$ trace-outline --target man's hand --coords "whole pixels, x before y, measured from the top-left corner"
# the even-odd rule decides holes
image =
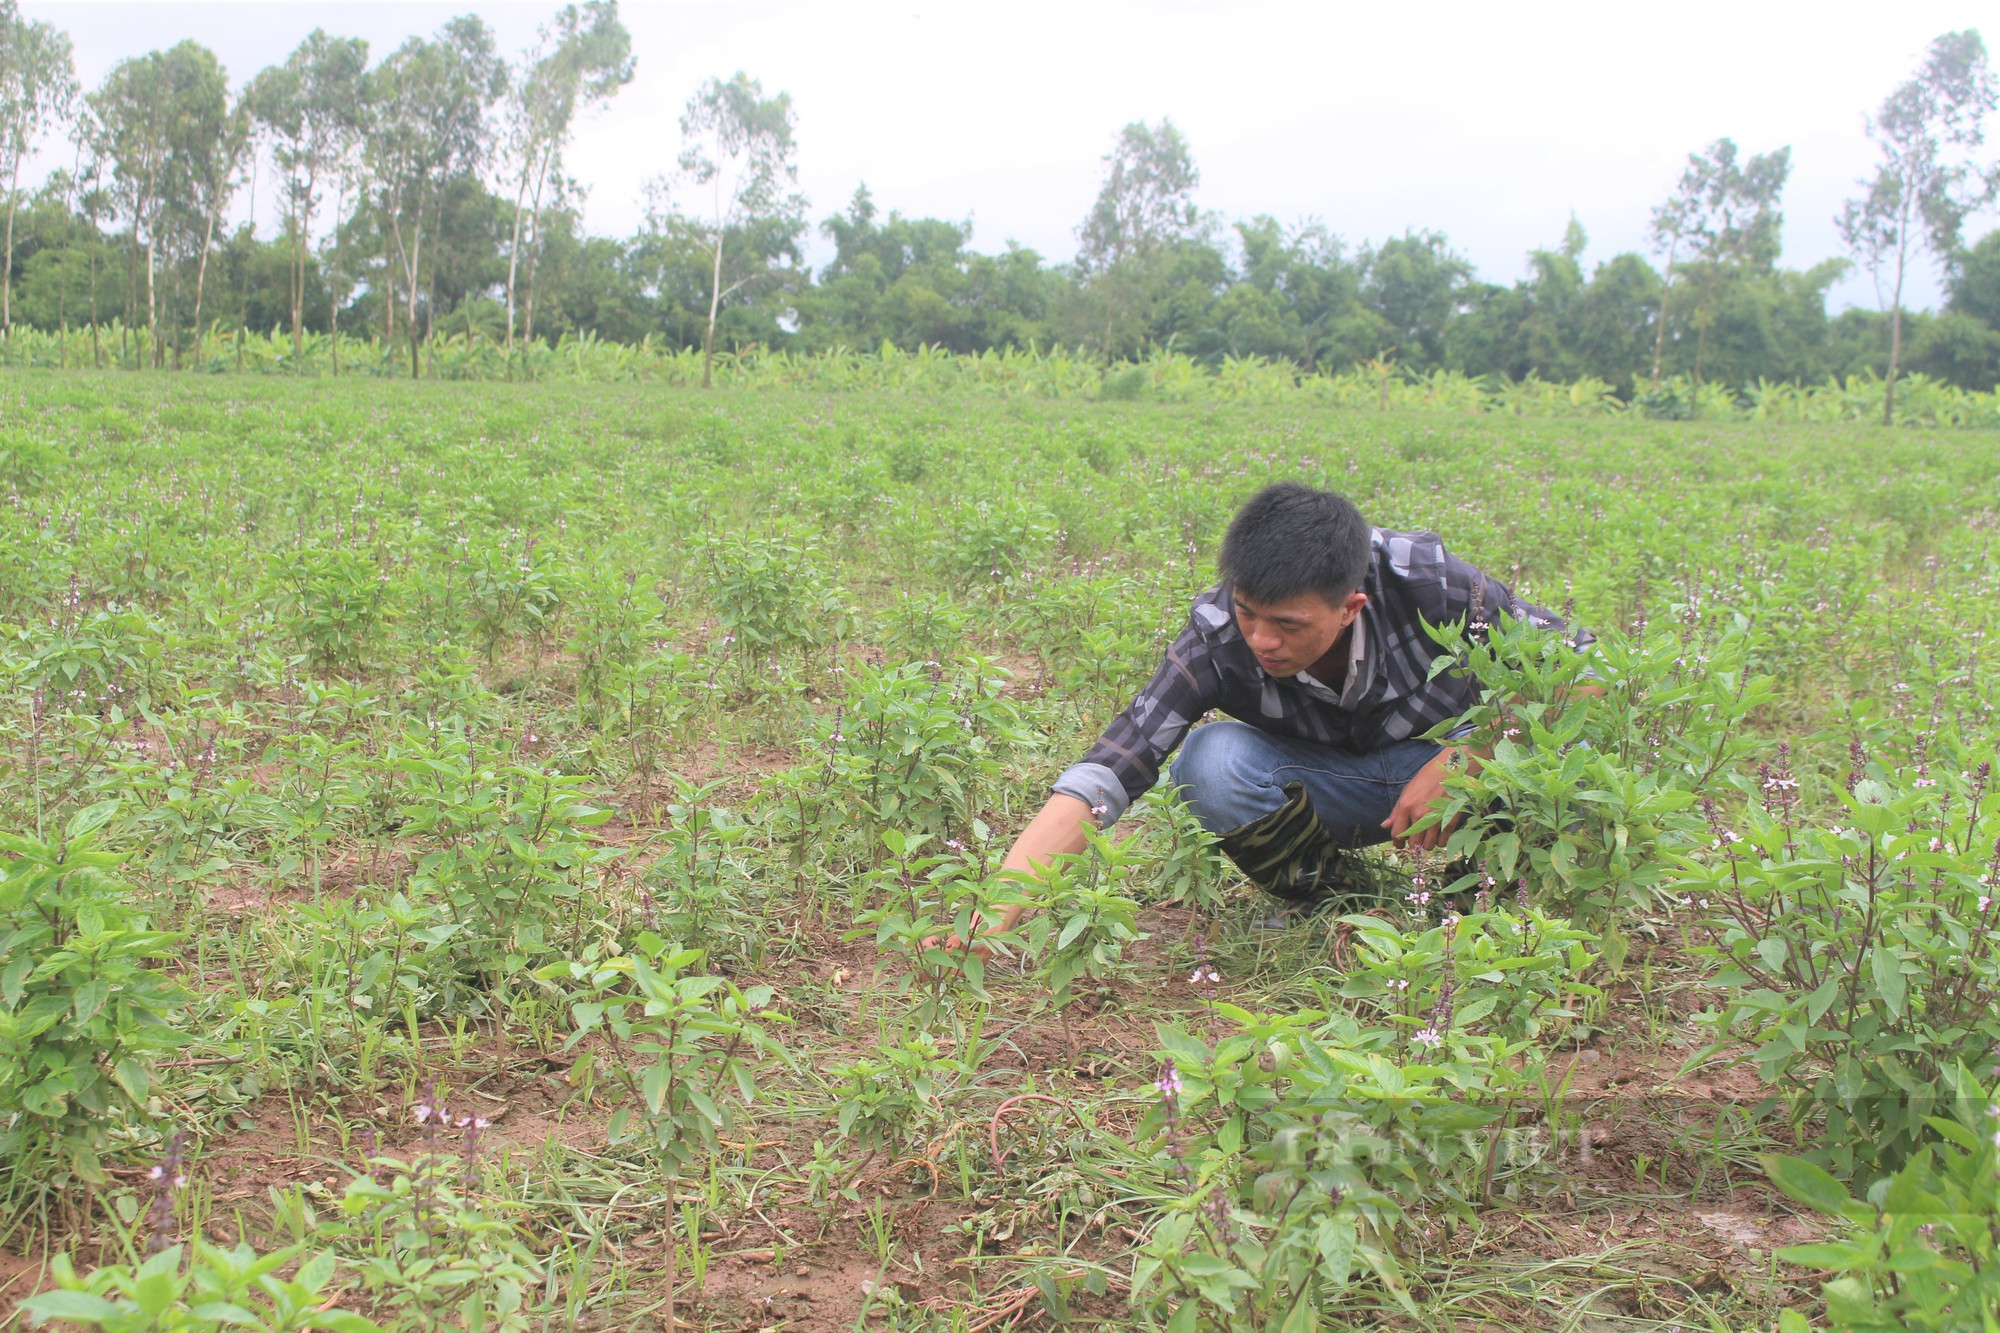
[[[1438,824],[1411,834],[1410,828],[1425,817],[1444,797],[1443,775],[1465,753],[1457,747],[1447,747],[1419,770],[1402,791],[1388,819],[1382,822],[1397,845],[1429,850],[1442,845],[1458,821]]]
[[[983,938],[975,937],[969,944],[954,933],[948,936],[931,936],[924,939],[919,947],[923,950],[942,949],[953,952],[968,951],[983,961],[989,961],[992,955],[992,948]],[[976,930],[978,925],[975,918],[974,926]]]
[[[1088,805],[1074,796],[1054,794],[1013,844],[1002,863],[1001,870],[1031,881],[1038,878],[1039,868],[1065,855],[1074,855],[1085,850],[1084,826],[1096,826]],[[1027,912],[1027,904],[1016,901],[997,908],[990,923],[977,914],[970,923],[972,938],[968,943],[956,933],[928,937],[921,942],[920,949],[969,950],[984,961],[991,958],[993,950],[984,937],[1010,932]]]

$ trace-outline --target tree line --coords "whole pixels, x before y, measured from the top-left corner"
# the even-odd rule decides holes
[[[970,222],[885,212],[863,183],[844,206],[814,224],[798,183],[794,104],[743,73],[707,80],[686,103],[679,158],[648,185],[643,225],[625,238],[586,233],[567,154],[585,118],[634,79],[633,47],[614,0],[583,0],[556,11],[529,49],[506,58],[482,19],[466,14],[375,59],[366,42],[315,30],[284,60],[235,85],[212,52],[192,40],[120,61],[96,89],[79,88],[67,35],[0,0],[0,187],[6,191],[0,321],[89,338],[96,363],[179,367],[228,330],[287,331],[296,355],[318,333],[358,333],[404,348],[414,376],[435,333],[478,334],[507,349],[587,331],[602,339],[714,349],[1071,348],[1114,361],[1166,350],[1213,362],[1257,355],[1316,370],[1391,363],[1408,372],[1602,380],[1635,397],[1674,377],[1731,385],[1876,371],[1889,387],[1907,370],[1978,390],[2000,382],[2000,230],[1972,239],[1967,225],[2000,194],[2000,169],[1985,154],[1984,124],[2000,97],[1978,32],[1945,33],[1866,122],[1878,165],[1836,220],[1848,255],[1796,269],[1780,262],[1789,148],[1747,154],[1726,137],[1693,153],[1654,211],[1646,250],[1586,265],[1586,232],[1575,218],[1511,286],[1483,281],[1443,234],[1423,229],[1353,247],[1321,221],[1226,220],[1195,205],[1200,176],[1189,143],[1169,120],[1119,131],[1072,261],[1057,263],[1012,242],[997,255],[972,249]],[[1874,278],[1882,308],[1828,314],[1827,290],[1857,263]],[[1906,310],[1905,279],[1924,262],[1941,269],[1949,299],[1937,313]],[[281,222],[273,235],[233,218],[247,194],[251,219],[275,196]],[[21,171],[46,146],[69,161],[29,187]],[[816,270],[804,258],[815,225],[834,253]]]

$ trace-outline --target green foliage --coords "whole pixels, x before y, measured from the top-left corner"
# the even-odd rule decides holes
[[[1473,729],[1465,744],[1490,751],[1473,772],[1447,776],[1449,795],[1440,819],[1464,818],[1445,846],[1449,857],[1477,857],[1502,887],[1524,882],[1530,897],[1601,931],[1606,962],[1616,971],[1628,948],[1620,921],[1652,906],[1672,869],[1660,853],[1689,845],[1696,835],[1695,794],[1747,746],[1738,728],[1771,687],[1748,676],[1745,622],[1733,622],[1691,653],[1684,635],[1669,625],[1638,641],[1607,630],[1589,652],[1578,652],[1564,637],[1521,622],[1502,621],[1475,639],[1438,631],[1459,653],[1438,658],[1432,671],[1465,670],[1479,680],[1480,701],[1461,721]]]
[[[917,970],[901,979],[898,989],[921,996],[916,1016],[926,1023],[941,1014],[955,997],[983,998],[987,962],[977,951],[948,947],[950,939],[971,940],[1005,898],[972,873],[959,855],[924,854],[933,835],[916,835],[890,828],[881,834],[881,845],[891,858],[876,871],[870,890],[873,903],[856,911],[850,938],[872,937],[878,948],[912,957]]]
[[[378,626],[394,609],[389,602],[390,578],[374,558],[360,551],[304,547],[272,552],[267,558],[264,591],[292,640],[317,665],[331,667],[361,667],[375,642]]]
[[[1531,907],[1519,912],[1492,910],[1464,916],[1448,912],[1447,923],[1421,930],[1401,930],[1376,916],[1347,917],[1354,930],[1355,960],[1340,988],[1344,997],[1372,1002],[1378,1016],[1410,1035],[1435,1025],[1429,1019],[1441,1003],[1452,1005],[1452,1031],[1462,1033],[1483,1030],[1504,1041],[1546,1044],[1601,991],[1585,980],[1597,959],[1586,947],[1595,937]]]
[[[1037,910],[1024,929],[1025,950],[1036,962],[1038,974],[1045,978],[1057,1007],[1068,1005],[1079,977],[1100,981],[1129,974],[1126,947],[1143,938],[1136,924],[1140,904],[1125,892],[1140,861],[1141,851],[1114,836],[1085,829],[1086,852],[1041,868],[1033,879],[1023,881],[1022,894]]]
[[[1727,990],[1714,1020],[1722,1033],[1752,1040],[1759,1074],[1770,1086],[1795,1090],[1795,1117],[1826,1117],[1812,1159],[1841,1173],[1898,1169],[1927,1138],[1933,1110],[1975,1091],[1951,1086],[1953,1069],[1976,1066],[2000,1045],[2000,955],[1993,938],[1995,868],[1977,856],[1995,845],[1988,771],[1901,783],[1877,769],[1834,791],[1841,823],[1808,823],[1799,817],[1798,779],[1784,763],[1763,769],[1758,800],[1737,830],[1711,805],[1712,846],[1685,861],[1679,891],[1703,934],[1698,950],[1719,964],[1711,984]]]
[[[1216,837],[1203,827],[1181,796],[1182,789],[1164,785],[1147,792],[1128,815],[1145,826],[1147,842],[1139,871],[1151,879],[1159,900],[1184,904],[1206,910],[1215,910],[1222,905],[1226,861]]]
[[[725,978],[698,971],[705,958],[700,950],[682,949],[647,931],[638,937],[635,950],[547,966],[536,973],[543,981],[568,983],[573,1030],[565,1045],[572,1048],[597,1033],[607,1041],[603,1056],[589,1049],[577,1059],[576,1079],[606,1081],[625,1094],[606,1131],[613,1143],[639,1142],[673,1175],[686,1173],[735,1123],[737,1102],[750,1103],[756,1092],[752,1058],[782,1052],[763,1026],[782,1017],[764,1011],[774,996],[770,987],[739,988]]]
[[[762,893],[738,851],[753,830],[714,801],[723,780],[700,784],[669,774],[674,797],[664,805],[662,825],[650,848],[644,884],[647,927],[718,959],[757,961],[764,950]]]
[[[72,1177],[95,1184],[106,1183],[99,1157],[116,1133],[133,1121],[144,1122],[154,1087],[153,1056],[183,1042],[169,1020],[183,1001],[181,990],[151,964],[173,955],[174,935],[149,929],[145,917],[128,903],[129,888],[108,873],[124,858],[96,849],[94,836],[116,811],[115,802],[80,810],[55,844],[16,835],[0,835],[0,1042],[0,1150],[19,1183],[41,1178],[48,1185]]]
[[[848,618],[841,592],[825,582],[822,563],[809,548],[771,538],[732,533],[712,540],[704,549],[707,596],[727,637],[757,658],[776,650],[821,645],[842,638]]]
[[[428,1147],[410,1160],[385,1155],[371,1159],[369,1172],[350,1181],[340,1200],[341,1219],[325,1232],[351,1254],[362,1285],[374,1302],[403,1321],[434,1327],[452,1319],[467,1330],[487,1328],[513,1333],[532,1326],[527,1301],[544,1274],[524,1229],[475,1189],[481,1177],[475,1162],[443,1150],[439,1120],[465,1133],[468,1154],[483,1124],[466,1115],[452,1122],[448,1109],[426,1095],[417,1108],[425,1116]]]
[[[78,1275],[68,1254],[57,1255],[49,1267],[54,1289],[25,1298],[21,1308],[38,1324],[52,1321],[112,1333],[193,1333],[227,1326],[262,1333],[301,1333],[312,1328],[337,1333],[375,1333],[376,1323],[333,1304],[326,1291],[336,1269],[333,1255],[323,1251],[307,1255],[303,1247],[295,1246],[260,1254],[244,1243],[228,1248],[197,1240],[190,1250],[181,1245],[168,1246],[137,1265],[111,1264]],[[281,1272],[297,1264],[291,1278]]]
[[[920,1137],[940,1117],[943,1097],[967,1081],[972,1074],[962,1061],[942,1054],[935,1038],[927,1033],[919,1033],[897,1042],[882,1041],[873,1054],[833,1066],[827,1073],[839,1099],[834,1123],[840,1136],[871,1148],[899,1147]]]
[[[845,704],[822,732],[821,746],[828,757],[822,773],[821,799],[864,814],[875,829],[895,825],[926,833],[963,835],[1006,778],[1005,762],[1034,739],[1017,706],[1002,694],[1008,678],[990,659],[969,655],[947,666],[935,661],[864,667],[856,674]]]
[[[422,386],[244,377],[20,376],[0,436],[41,441],[49,457],[0,530],[0,825],[60,849],[67,820],[115,797],[117,820],[69,850],[132,852],[88,885],[119,930],[177,932],[135,966],[194,991],[166,1016],[185,1036],[134,1104],[95,1044],[64,1067],[113,1082],[95,1190],[52,1154],[10,1160],[29,1230],[118,1242],[139,1226],[128,1187],[167,1108],[197,1144],[184,1222],[328,1249],[342,1266],[318,1300],[411,1326],[513,1320],[564,1327],[653,1317],[671,1233],[685,1326],[788,1317],[724,1303],[762,1275],[789,1282],[804,1233],[773,1208],[845,1207],[886,1263],[866,1323],[1021,1317],[1230,1327],[1522,1319],[1558,1300],[1649,1320],[1748,1328],[1813,1298],[1788,1264],[1698,1289],[1670,1246],[1662,1274],[1598,1255],[1598,1217],[1684,1213],[1765,1150],[1820,1154],[1867,1194],[1877,1145],[1938,1165],[1949,1136],[1925,1120],[1866,1121],[1907,1078],[1944,1120],[1957,1057],[1983,1077],[1994,978],[1979,957],[1995,797],[1973,791],[1995,739],[1987,666],[2000,612],[1990,528],[1996,436],[1812,425],[1854,413],[1847,387],[1763,386],[1727,420],[1649,421],[1570,385],[1485,385],[1466,376],[1148,357],[1142,402],[1092,404],[1105,367],[1070,354],[718,356],[720,391],[696,402],[671,351],[567,345],[568,366],[519,349],[519,371],[588,382]],[[1009,839],[1177,633],[1233,503],[1266,481],[1295,477],[1344,490],[1385,526],[1422,526],[1538,604],[1574,597],[1607,698],[1579,700],[1579,660],[1549,636],[1494,634],[1483,734],[1516,747],[1452,788],[1480,839],[1464,876],[1442,856],[1369,855],[1396,887],[1372,915],[1253,933],[1240,880],[1163,786],[1104,844],[1030,885],[996,872]],[[731,534],[797,548],[779,564],[839,596],[848,624],[819,644],[725,645],[709,557]],[[312,648],[278,569],[297,551],[355,552],[383,610]],[[432,1077],[485,1080],[452,1098],[499,1115],[489,1149],[408,1146],[407,1094]],[[1176,1155],[1121,1034],[1158,1019],[1183,1078]],[[1717,1075],[1672,1066],[1725,1038],[1715,1057],[1773,1071],[1768,1097],[1699,1097]],[[690,1005],[767,1030],[733,1051],[755,1076],[749,1104]],[[323,1164],[273,1200],[238,1197],[250,1153]],[[982,495],[1014,573],[950,563]],[[1031,897],[1042,908],[980,957],[938,942]],[[1788,735],[1793,851],[1752,774]],[[1502,1232],[1559,1213],[1568,1255],[1521,1259]],[[1841,795],[1853,767],[1888,808],[1871,835]],[[457,334],[433,344],[439,373],[495,374]],[[653,1069],[682,1070],[730,1125],[723,1130]],[[1870,846],[1890,864],[1862,946]],[[1673,1125],[1618,1133],[1677,1091]],[[747,1007],[765,985],[798,1025]],[[512,604],[526,562],[548,596]],[[729,464],[692,460],[696,426]],[[901,441],[925,474],[892,479]],[[1848,980],[1815,1018],[1829,968]]]
[[[390,753],[388,767],[402,791],[400,827],[421,849],[411,881],[413,894],[433,895],[449,907],[449,919],[465,931],[458,944],[493,982],[531,966],[558,947],[565,933],[575,947],[595,906],[582,891],[587,875],[622,856],[621,849],[599,845],[590,831],[609,821],[612,811],[590,799],[585,779],[483,753],[465,730],[407,734]]]
[[[1802,1158],[1768,1155],[1761,1159],[1772,1182],[1789,1197],[1826,1217],[1837,1227],[1833,1240],[1786,1247],[1777,1252],[1783,1262],[1837,1274],[1821,1288],[1830,1325],[1857,1333],[1983,1333],[2000,1315],[2000,1157],[2000,1103],[1981,1094],[1980,1082],[1960,1066],[1948,1115],[1927,1118],[1935,1140],[1912,1155],[1894,1174],[1877,1179],[1859,1200],[1818,1166]]]
[[[1013,585],[1047,546],[1054,528],[1041,510],[1017,501],[980,501],[958,509],[936,538],[934,559],[939,570],[960,589],[1000,589]]]
[[[1170,1070],[1158,1104],[1145,1121],[1177,1187],[1162,1200],[1164,1216],[1135,1263],[1132,1284],[1136,1307],[1168,1318],[1168,1329],[1311,1328],[1361,1276],[1370,1276],[1410,1306],[1393,1236],[1419,1201],[1465,1204],[1480,1182],[1482,1135],[1495,1115],[1467,1101],[1451,1084],[1484,1086],[1487,1071],[1459,1059],[1439,1065],[1398,1062],[1388,1030],[1364,1028],[1342,1015],[1319,1011],[1269,1016],[1218,1003],[1214,1013],[1238,1029],[1212,1046],[1168,1025],[1158,1029]],[[1213,1134],[1192,1131],[1209,1107],[1223,1118]]]

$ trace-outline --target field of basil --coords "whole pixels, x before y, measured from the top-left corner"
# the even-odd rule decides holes
[[[0,410],[0,1279],[24,1319],[93,1328],[865,1329],[1982,1329],[2000,1314],[1995,1046],[2000,1044],[1993,641],[2000,628],[2000,434],[1838,426],[1448,417],[1305,404],[1197,405],[778,391],[215,379],[10,371]],[[993,873],[1012,832],[1159,660],[1237,502],[1277,477],[1335,487],[1380,525],[1437,530],[1458,553],[1598,632],[1604,697],[1572,696],[1582,659],[1509,631],[1458,650],[1489,691],[1476,715],[1494,760],[1453,784],[1465,822],[1436,860],[1378,854],[1395,887],[1373,911],[1268,932],[1253,894],[1165,786],[1074,863],[1031,883]],[[921,942],[1015,896],[1041,906],[989,965]]]

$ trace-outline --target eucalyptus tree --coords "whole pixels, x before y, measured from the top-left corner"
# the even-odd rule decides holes
[[[391,287],[384,297],[393,309],[395,283],[401,284],[412,377],[421,375],[422,343],[428,327],[422,319],[427,237],[436,226],[447,184],[457,177],[474,175],[485,158],[487,113],[505,89],[505,66],[495,53],[491,32],[476,15],[450,19],[433,39],[409,38],[369,74],[365,82],[364,157],[388,242],[385,264]]]
[[[619,19],[616,0],[587,0],[581,5],[567,4],[540,33],[540,42],[510,82],[506,112],[509,158],[515,186],[507,281],[506,339],[509,350],[513,346],[523,252],[527,252],[528,309],[524,336],[532,337],[532,300],[535,260],[541,248],[543,207],[563,191],[562,161],[579,112],[607,101],[634,77],[630,34]]]
[[[208,268],[216,233],[243,179],[243,170],[251,155],[252,119],[246,99],[239,98],[227,111],[213,135],[203,135],[200,152],[192,157],[187,174],[189,193],[184,204],[191,214],[190,235],[198,224],[201,234],[196,272],[192,321],[198,356],[202,337],[202,316]]]
[[[2000,100],[1984,43],[1975,29],[1943,34],[1931,43],[1915,76],[1894,90],[1866,125],[1879,154],[1875,176],[1861,182],[1866,192],[1847,201],[1835,221],[1844,243],[1873,277],[1880,301],[1886,280],[1892,342],[1884,394],[1883,423],[1893,424],[1895,386],[1902,354],[1904,284],[1909,264],[1926,249],[1949,267],[1965,215],[1991,194],[1993,184],[1981,180],[1975,155],[1983,142],[1983,121]]]
[[[1707,332],[1714,322],[1719,291],[1732,279],[1747,273],[1768,273],[1778,257],[1782,216],[1778,205],[1791,168],[1789,147],[1738,161],[1738,146],[1727,137],[1715,141],[1703,152],[1691,153],[1672,197],[1653,210],[1651,236],[1654,249],[1665,257],[1653,351],[1652,388],[1659,386],[1669,325],[1670,302],[1677,278],[1696,287],[1696,306],[1693,322],[1698,332],[1694,374],[1700,379]]]
[[[4,249],[0,254],[0,329],[11,336],[16,216],[21,168],[49,130],[70,115],[77,90],[70,38],[47,22],[22,18],[15,0],[0,0],[0,179],[4,179],[7,198]]]
[[[88,97],[95,148],[110,165],[112,203],[116,213],[130,224],[132,241],[144,254],[146,321],[153,365],[164,365],[159,287],[160,264],[188,256],[194,250],[193,231],[205,230],[212,213],[207,207],[220,187],[216,158],[224,152],[229,115],[226,75],[213,53],[191,40],[118,63]]]
[[[1079,241],[1077,266],[1085,294],[1102,315],[1101,349],[1106,356],[1137,349],[1119,336],[1119,322],[1133,314],[1147,296],[1148,272],[1156,258],[1173,243],[1199,237],[1204,222],[1192,196],[1200,177],[1187,142],[1169,119],[1153,126],[1136,121],[1123,127],[1111,152],[1105,156],[1106,174],[1091,210],[1077,230]]]
[[[704,209],[687,220],[698,231],[709,256],[709,297],[704,339],[703,388],[712,387],[713,344],[718,312],[725,297],[772,272],[779,257],[797,258],[797,240],[804,227],[805,197],[789,188],[797,183],[794,117],[789,93],[766,98],[758,81],[739,71],[728,81],[710,77],[689,101],[680,122],[685,144],[678,163],[683,182],[707,199]],[[735,277],[724,286],[726,262]]]
[[[246,101],[259,130],[271,141],[274,164],[282,176],[282,202],[286,234],[290,244],[289,290],[290,320],[294,359],[302,355],[304,314],[312,224],[329,180],[338,176],[350,159],[359,135],[368,44],[359,38],[336,38],[317,28],[281,63],[261,70],[246,91]]]

